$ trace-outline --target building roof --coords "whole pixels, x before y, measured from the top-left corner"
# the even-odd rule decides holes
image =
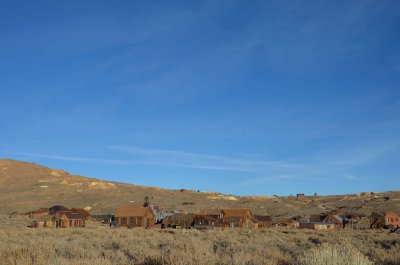
[[[183,221],[188,222],[192,222],[196,216],[195,214],[182,214],[178,213],[167,217],[163,219],[163,223],[181,222]]]
[[[272,220],[270,216],[262,215],[255,215],[253,216],[256,221],[263,222],[272,222]]]
[[[51,214],[58,213],[56,212],[63,211],[69,211],[69,209],[61,205],[57,205],[50,207],[49,210]]]
[[[63,214],[69,219],[76,219],[83,220],[85,219],[84,216],[80,215],[82,214],[76,213],[65,213],[67,214]]]
[[[115,214],[115,217],[132,217],[154,215],[154,214],[152,210],[149,206],[145,207],[141,205],[133,204],[129,204],[127,205],[123,205],[118,208]]]
[[[88,213],[85,209],[79,208],[72,208],[71,211],[73,213],[78,213],[82,215],[85,219],[86,220],[92,219],[92,217],[89,212]]]
[[[224,216],[225,218],[234,217],[243,217],[247,215],[248,213],[252,214],[251,213],[250,209],[244,208],[233,208],[229,209],[222,209],[223,214],[224,212]]]

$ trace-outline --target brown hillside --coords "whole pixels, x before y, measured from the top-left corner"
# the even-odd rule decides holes
[[[48,207],[61,204],[67,207],[82,208],[88,209],[92,213],[114,213],[119,205],[133,202],[141,204],[148,195],[152,203],[167,209],[176,209],[185,212],[201,212],[205,209],[220,208],[250,208],[254,214],[269,214],[275,217],[316,214],[339,208],[344,211],[368,214],[373,211],[383,211],[400,209],[400,191],[370,194],[365,193],[354,195],[307,197],[297,201],[295,197],[281,197],[277,198],[257,196],[249,197],[230,196],[217,193],[196,192],[189,190],[172,190],[103,181],[98,179],[72,175],[62,170],[57,170],[30,163],[6,159],[1,159],[0,164],[0,213],[24,212],[41,207]]]

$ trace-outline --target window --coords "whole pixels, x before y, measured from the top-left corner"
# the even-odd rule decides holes
[[[394,222],[394,218],[391,218],[391,222]]]

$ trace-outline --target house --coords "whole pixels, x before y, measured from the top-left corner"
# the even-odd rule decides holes
[[[39,208],[38,210],[29,212],[29,214],[28,212],[29,218],[38,218],[43,216],[51,214],[50,213],[50,212],[48,208]]]
[[[169,216],[163,219],[162,223],[162,227],[167,228],[184,228],[189,229],[193,227],[194,225],[194,220],[196,216],[195,214],[178,214],[180,213]]]
[[[344,219],[338,215],[334,214],[330,214],[322,221],[327,222],[332,222],[336,224],[339,228],[344,228],[345,226],[345,219]]]
[[[222,209],[220,213],[219,220],[218,224],[216,225],[223,227],[229,227],[233,228],[236,227],[255,228],[255,223],[253,220],[253,216],[250,210],[251,209],[243,208],[234,208],[232,209]]]
[[[86,221],[89,220],[93,220],[93,219],[89,212],[84,209],[80,208],[72,208],[71,211],[73,213],[78,213],[82,215],[85,219]]]
[[[335,223],[331,222],[299,222],[298,224],[298,228],[301,229],[305,229],[322,230],[333,230],[337,228],[338,227]]]
[[[161,223],[163,219],[174,214],[174,212],[165,210],[166,209],[160,209],[160,207],[158,206],[150,205],[151,208],[155,216],[155,223]]]
[[[254,219],[257,224],[258,224],[258,228],[267,228],[272,227],[272,220],[270,216],[262,215],[254,215]]]
[[[296,198],[297,200],[302,199],[306,198],[305,197],[305,194],[296,194]]]
[[[57,212],[57,214],[53,217],[52,221],[56,224],[52,226],[54,226],[58,228],[62,228],[79,227],[85,227],[85,219],[82,215],[78,213],[64,212]]]
[[[125,226],[130,228],[133,227],[137,227],[150,228],[154,227],[155,216],[150,206],[146,206],[133,204],[129,204],[127,205],[123,205],[118,208],[115,214],[115,221],[117,225],[121,226]]]
[[[373,229],[381,229],[385,227],[385,215],[381,214],[382,213],[373,212],[370,216],[369,218],[370,222],[370,228]]]
[[[212,229],[217,222],[218,220],[218,218],[214,216],[210,215],[196,215],[194,218],[193,223],[193,227],[196,229]]]
[[[400,227],[400,213],[390,212],[385,215],[385,223],[386,227],[393,228],[395,228]]]
[[[53,216],[49,215],[44,215],[46,216],[41,216],[36,218],[36,219],[32,221],[30,227],[33,228],[37,228],[41,227],[46,228],[54,227]]]
[[[49,208],[49,213],[51,214],[55,214],[60,211],[70,211],[69,209],[61,205],[56,205]]]

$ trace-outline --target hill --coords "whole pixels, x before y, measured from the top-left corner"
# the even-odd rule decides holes
[[[145,195],[149,197],[152,204],[158,205],[163,208],[174,210],[180,210],[184,212],[201,212],[205,209],[230,207],[231,208],[250,208],[255,214],[267,214],[277,217],[287,217],[297,215],[303,215],[316,214],[339,208],[344,211],[368,214],[373,211],[384,211],[400,209],[400,191],[395,191],[380,193],[373,193],[369,192],[349,195],[306,197],[299,199],[293,196],[272,198],[267,196],[231,196],[218,193],[200,192],[189,190],[172,190],[106,181],[70,174],[66,171],[54,169],[30,163],[7,159],[0,159],[0,214],[8,214],[12,212],[25,212],[41,207],[49,207],[56,204],[60,204],[70,207],[79,207],[88,209],[92,213],[113,213],[119,205],[131,202],[143,203]]]

